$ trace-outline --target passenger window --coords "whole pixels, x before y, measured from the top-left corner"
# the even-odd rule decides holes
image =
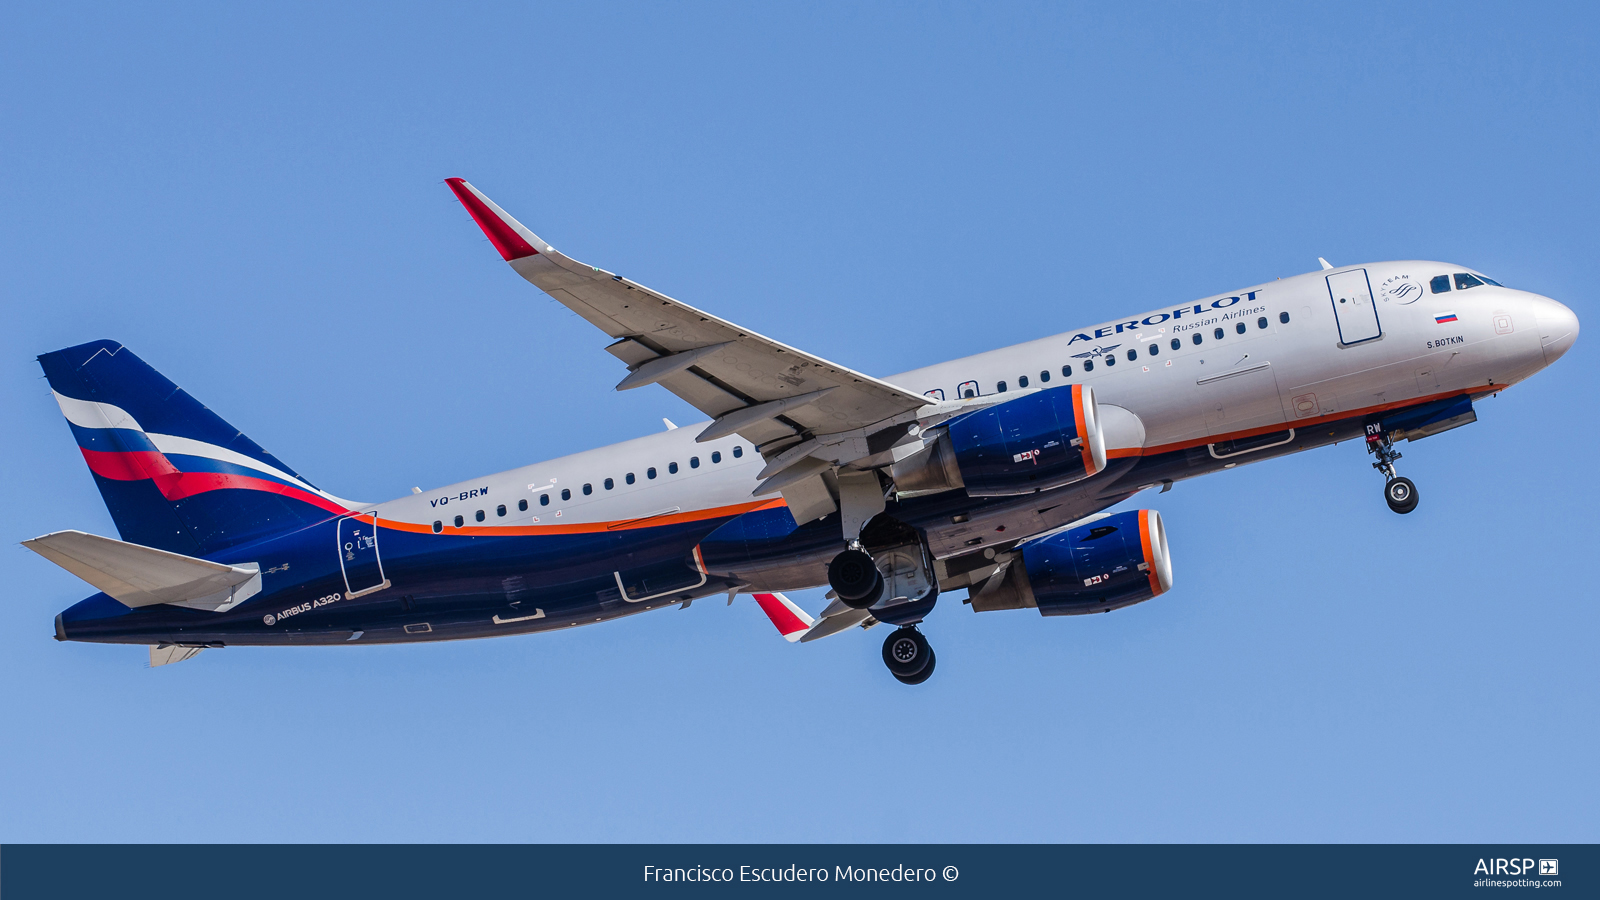
[[[1290,320],[1290,314],[1286,312],[1280,312],[1279,317],[1280,323],[1284,324],[1288,324]]]
[[[1268,326],[1268,320],[1264,317],[1260,317],[1257,324],[1259,329],[1266,329]]]
[[[690,468],[698,468],[700,465],[700,460],[698,456],[690,458]]]
[[[634,473],[630,472],[625,474],[625,483],[631,485],[636,482],[636,478]]]
[[[582,487],[582,493],[587,496],[588,495],[592,495],[593,488],[591,483],[585,483]]]
[[[443,525],[441,521],[435,520],[432,524],[432,529],[433,533],[437,534],[442,532]]]
[[[1137,348],[1130,348],[1126,353],[1128,361],[1136,361],[1138,356]]]
[[[1151,356],[1155,356],[1159,354],[1159,342],[1153,342],[1148,345],[1148,354]]]
[[[482,523],[485,519],[485,512],[482,510],[477,510],[475,514],[475,520]]]
[[[711,455],[711,461],[713,464],[717,464],[721,462],[721,455],[720,451],[713,451]]]
[[[1018,384],[1019,388],[1027,388],[1029,385],[1029,380],[1027,376],[1019,376],[1018,380]]]
[[[1007,384],[1004,380],[997,382],[997,392],[1002,393],[1007,392]]]
[[[502,504],[497,506],[497,516],[503,517],[507,514],[507,510],[505,505]]]
[[[1051,378],[1051,373],[1047,370],[1041,370],[1039,377],[1041,383],[1048,383]]]
[[[1171,349],[1175,351],[1181,349],[1181,340],[1175,337],[1171,339],[1170,344]]]
[[[1449,275],[1441,275],[1435,277],[1430,280],[1430,288],[1432,293],[1442,293],[1450,291]]]
[[[1108,353],[1103,359],[1106,366],[1114,366],[1116,361],[1116,356],[1112,353]]]
[[[1457,273],[1454,277],[1454,285],[1456,290],[1462,290],[1477,286],[1482,286],[1484,283],[1474,276],[1466,273]]]
[[[1202,343],[1203,337],[1200,333],[1197,332],[1192,335],[1192,343],[1195,345],[1199,345]]]
[[[527,511],[528,507],[528,501],[525,499],[520,499],[518,502],[518,507],[519,511]]]
[[[732,451],[733,458],[741,458],[743,453],[741,445],[735,445]],[[942,398],[942,391],[941,393],[941,400]]]
[[[1214,339],[1221,340],[1224,336],[1224,332],[1222,328],[1219,327],[1214,329]]]
[[[657,476],[657,470],[653,467],[649,467],[647,470],[647,478],[654,480]]]
[[[1247,330],[1246,324],[1241,321],[1236,324],[1235,329],[1237,334],[1245,334]]]
[[[1072,365],[1063,365],[1061,369],[1062,376],[1065,378],[1070,378],[1072,374]]]
[[[454,517],[454,525],[458,528],[463,527],[464,523],[463,517],[459,515]]]
[[[668,468],[669,474],[677,474],[679,470],[678,463],[674,462],[670,462]]]
[[[541,494],[540,497],[540,502],[539,500],[541,506],[548,506],[550,501],[549,500],[549,494]]]
[[[614,489],[614,480],[609,477],[604,480],[603,485],[606,490],[610,490]]]
[[[571,493],[570,489],[563,488],[561,492],[561,499],[564,501],[569,501],[571,498]]]

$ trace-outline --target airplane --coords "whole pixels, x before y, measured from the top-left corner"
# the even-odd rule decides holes
[[[115,342],[101,339],[38,357],[121,539],[65,530],[23,542],[99,590],[55,617],[57,640],[148,645],[152,667],[225,646],[409,643],[555,631],[722,596],[752,595],[786,639],[799,643],[886,623],[883,660],[898,682],[917,685],[932,676],[937,658],[919,626],[941,597],[958,593],[974,612],[1031,609],[1044,616],[1110,613],[1171,591],[1174,567],[1162,518],[1156,510],[1107,511],[1145,490],[1343,441],[1361,440],[1397,514],[1418,507],[1417,485],[1397,473],[1398,443],[1427,438],[1476,421],[1475,404],[1551,365],[1576,342],[1579,320],[1565,305],[1452,263],[1404,260],[1320,269],[882,378],[807,353],[557,251],[462,178],[446,182],[510,268],[605,334],[607,351],[626,368],[617,390],[660,386],[698,409],[708,421],[397,498],[380,504],[346,500],[321,489]],[[826,585],[829,605],[813,618],[782,593]]]

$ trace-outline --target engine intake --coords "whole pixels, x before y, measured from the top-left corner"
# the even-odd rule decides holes
[[[895,464],[891,472],[900,493],[929,493],[963,487],[973,497],[1013,496],[1048,490],[1081,480],[1102,471],[1106,465],[1106,443],[1092,387],[1071,385],[1042,391],[962,415],[950,421],[925,450]]]
[[[1042,615],[1072,615],[1105,612],[1143,602],[1172,588],[1172,569],[1164,526],[1157,510],[1136,510],[1111,516],[1021,546],[1000,583],[991,589],[974,592],[970,602],[975,611],[1037,607]]]

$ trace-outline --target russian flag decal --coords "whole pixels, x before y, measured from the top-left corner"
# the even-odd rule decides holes
[[[1437,324],[1443,324],[1457,321],[1457,315],[1452,311],[1447,311],[1435,315],[1435,320]]]

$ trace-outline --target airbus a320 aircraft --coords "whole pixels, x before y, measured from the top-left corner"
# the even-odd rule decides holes
[[[1417,260],[1336,267],[1175,305],[880,379],[773,340],[558,252],[461,178],[447,182],[511,269],[605,333],[609,351],[627,370],[618,390],[660,385],[710,417],[711,421],[375,504],[344,500],[317,487],[115,342],[97,340],[38,358],[122,539],[65,530],[24,543],[100,590],[55,617],[56,639],[149,645],[152,666],[188,659],[205,647],[420,642],[557,630],[690,603],[705,596],[751,594],[791,642],[888,623],[882,657],[896,679],[914,685],[931,676],[937,659],[918,627],[940,597],[961,590],[973,612],[1031,609],[1046,617],[1111,612],[1165,593],[1175,583],[1166,533],[1156,510],[1104,512],[1143,490],[1340,441],[1363,440],[1394,512],[1409,513],[1419,503],[1415,484],[1396,473],[1397,446],[1475,422],[1474,403],[1546,368],[1575,343],[1579,322],[1561,302],[1504,286],[1467,266]],[[831,603],[813,619],[780,592],[826,584]]]

